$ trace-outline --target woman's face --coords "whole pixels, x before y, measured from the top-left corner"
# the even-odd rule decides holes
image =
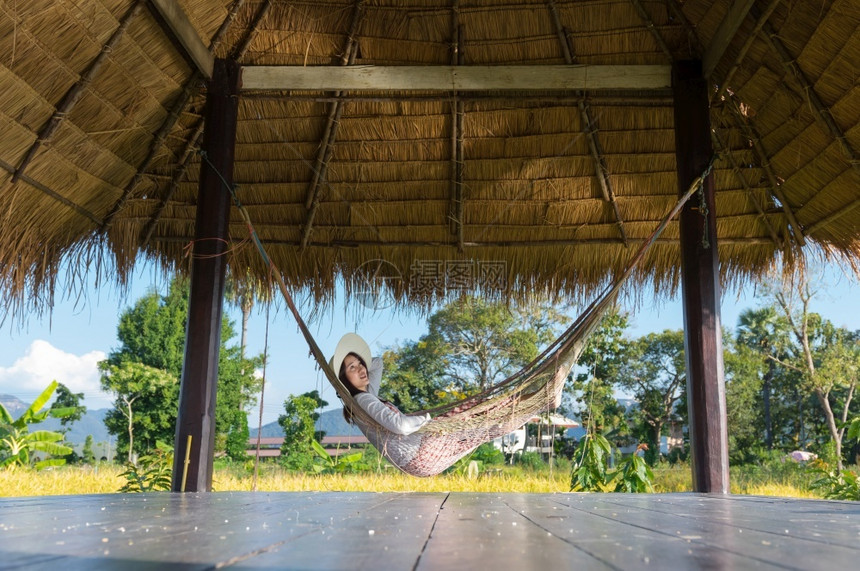
[[[357,390],[366,391],[369,384],[367,369],[360,359],[356,355],[349,353],[343,362],[346,378]]]

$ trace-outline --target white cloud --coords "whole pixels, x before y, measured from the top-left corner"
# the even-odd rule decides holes
[[[53,379],[65,385],[74,393],[84,393],[85,397],[83,404],[92,409],[109,407],[112,399],[100,390],[97,362],[107,358],[103,351],[92,351],[83,355],[67,353],[53,346],[49,342],[37,339],[30,344],[24,355],[20,357],[9,367],[0,367],[0,393],[11,394],[26,402],[30,402],[44,390]]]

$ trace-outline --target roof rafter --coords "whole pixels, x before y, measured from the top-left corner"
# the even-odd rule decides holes
[[[176,40],[182,48],[181,54],[194,64],[195,69],[208,79],[212,77],[214,62],[214,56],[197,33],[186,14],[175,0],[150,0],[149,4],[160,23],[166,24],[166,31],[171,38]]]
[[[150,218],[143,232],[143,237],[141,241],[141,246],[146,246],[150,240],[156,224],[160,218],[164,210],[181,183],[184,179],[190,164],[190,159],[195,149],[198,148],[198,141],[203,132],[204,122],[201,117],[191,136],[187,141],[183,152],[174,171],[167,189],[161,199],[158,206]]]
[[[747,121],[737,102],[734,97],[729,97],[725,100],[729,103],[728,108],[738,127],[749,141],[758,161],[768,178],[772,193],[779,201],[793,235],[799,245],[804,246],[805,242],[803,230],[795,217],[794,213],[780,187],[780,183],[770,164],[760,136],[751,121]]]
[[[205,123],[202,116],[188,139],[180,159],[168,186],[158,206],[152,215],[143,232],[142,246],[147,245],[150,241],[156,225],[167,205],[182,181],[191,163],[190,159],[203,133]],[[233,58],[237,60],[245,53],[260,23],[271,7],[271,0],[267,0],[259,8],[244,38],[236,47],[233,53]],[[221,38],[234,19],[238,9],[245,0],[239,0],[216,33],[216,37]]]
[[[585,104],[584,93],[579,93],[583,96],[577,103],[583,123],[583,130],[587,138],[594,166],[595,174],[601,189],[605,201],[612,206],[622,240],[627,246],[627,237],[622,216],[619,209],[604,158],[602,149],[594,125],[594,121],[590,111],[590,107]],[[570,43],[564,28],[561,22],[553,0],[547,0],[547,5],[554,23],[565,60],[568,64],[572,64],[574,60]]]
[[[705,77],[710,77],[713,71],[722,58],[727,48],[735,36],[737,32],[756,0],[735,0],[730,7],[712,39],[711,43],[707,48],[703,56],[703,73]]]
[[[60,203],[70,208],[79,214],[87,218],[97,226],[101,226],[102,222],[96,215],[78,204],[70,200],[43,184],[33,179],[25,174],[20,174],[19,179],[35,188]],[[17,169],[13,166],[0,159],[0,167],[10,173],[15,173]]]
[[[343,107],[343,100],[339,99],[341,92],[337,90],[334,94],[336,100],[330,104],[326,125],[320,143],[316,162],[313,171],[313,177],[308,190],[305,204],[308,214],[302,232],[302,249],[304,249],[310,238],[316,212],[319,206],[321,197],[320,189],[325,183],[328,165],[330,160],[336,138]],[[358,44],[356,38],[364,13],[363,6],[363,0],[356,0],[353,7],[352,19],[340,65],[345,66],[353,65],[358,49]]]
[[[13,184],[18,181],[42,144],[49,142],[62,123],[78,102],[114,48],[122,37],[131,23],[137,16],[142,11],[144,0],[137,0],[133,6],[124,15],[118,26],[102,49],[76,83],[68,90],[60,103],[43,127],[15,170],[11,179]]]
[[[756,198],[752,189],[745,178],[742,174],[739,166],[735,160],[731,150],[725,145],[716,129],[712,129],[711,132],[713,145],[716,152],[724,159],[728,162],[736,179],[744,189],[748,195],[749,200],[753,205],[776,246],[781,247],[782,241],[774,228],[770,223],[766,214]]]
[[[142,180],[161,148],[168,135],[193,97],[202,87],[202,73],[198,70],[194,70],[190,75],[181,92],[174,101],[170,110],[151,141],[147,155],[125,187],[122,194],[104,219],[101,228],[102,232],[109,230],[115,217],[124,206],[137,184]],[[245,0],[236,0],[226,18],[213,37],[208,50],[212,53],[222,39],[242,4]]]
[[[731,67],[726,74],[720,81],[720,85],[715,97],[718,101],[725,94],[734,75],[741,65],[751,47],[757,38],[763,27],[782,0],[771,0],[766,8],[760,12],[754,8],[750,11],[751,15],[757,20],[752,31],[746,37],[746,39]]]
[[[786,75],[798,84],[799,92],[806,100],[816,119],[824,132],[829,135],[838,143],[843,154],[856,174],[860,174],[860,158],[843,131],[836,123],[829,109],[821,100],[814,87],[796,61],[795,57],[791,55],[769,23],[765,22],[762,29],[762,37],[768,45],[779,57],[781,63],[786,71]]]
[[[586,238],[584,239],[485,241],[468,241],[464,243],[464,247],[472,248],[493,247],[542,247],[612,245],[625,245],[621,238]],[[366,240],[332,240],[323,242],[309,242],[307,247],[317,247],[324,248],[339,247],[350,248],[366,246],[378,247],[382,246],[395,248],[402,247],[457,247],[454,243],[442,241],[387,241],[382,244],[378,241]],[[748,237],[724,237],[719,240],[722,245],[772,245],[770,238]],[[268,246],[276,246],[299,247],[301,242],[288,240],[270,240],[262,239],[261,243]],[[155,236],[151,240],[164,243],[187,242],[187,238],[179,236]],[[657,238],[654,242],[659,244],[676,245],[680,242],[678,238]],[[630,244],[641,244],[646,238],[630,238]],[[240,244],[246,240],[239,238],[234,238],[229,241],[233,244]]]

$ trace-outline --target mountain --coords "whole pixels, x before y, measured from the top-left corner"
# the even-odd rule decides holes
[[[21,412],[27,409],[29,405],[14,396],[6,394],[0,394],[0,402],[7,410],[13,418],[17,418]]]
[[[325,432],[327,436],[361,435],[361,432],[354,426],[347,423],[343,417],[342,409],[332,409],[334,410],[323,411],[315,424],[316,430]],[[284,435],[282,428],[277,422],[272,422],[262,426],[260,431],[262,437],[283,437]],[[256,438],[257,434],[257,428],[250,429],[250,438]]]

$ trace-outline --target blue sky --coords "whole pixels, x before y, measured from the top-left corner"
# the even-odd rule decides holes
[[[135,278],[126,298],[109,288],[98,292],[90,290],[82,304],[59,298],[52,314],[42,319],[30,317],[22,328],[18,323],[6,323],[0,333],[0,394],[11,394],[30,402],[53,378],[86,395],[86,406],[94,409],[111,407],[112,399],[100,392],[96,363],[119,344],[116,335],[118,316],[152,286],[163,293],[167,284],[143,273]],[[274,421],[283,409],[283,401],[290,395],[317,389],[332,408],[338,400],[328,382],[318,370],[292,318],[280,303],[271,310],[268,342],[270,359],[266,372],[263,423]],[[313,333],[325,354],[330,354],[341,335],[348,331],[356,331],[366,338],[374,352],[403,341],[416,340],[426,332],[426,319],[407,312],[386,310],[371,312],[355,302],[346,307],[340,299],[323,315],[310,324]],[[840,326],[860,330],[860,288],[856,280],[832,265],[826,271],[822,282],[828,287],[816,296],[813,309]],[[627,305],[633,323],[627,334],[633,338],[649,332],[683,328],[682,311],[677,299],[657,301],[644,297],[638,307]],[[740,291],[724,293],[720,316],[725,327],[735,328],[740,311],[759,305],[752,285]],[[249,353],[262,353],[265,342],[266,316],[261,307],[252,314],[248,341]],[[231,307],[229,315],[239,327],[240,313]],[[256,428],[259,411],[250,412],[250,425]]]

